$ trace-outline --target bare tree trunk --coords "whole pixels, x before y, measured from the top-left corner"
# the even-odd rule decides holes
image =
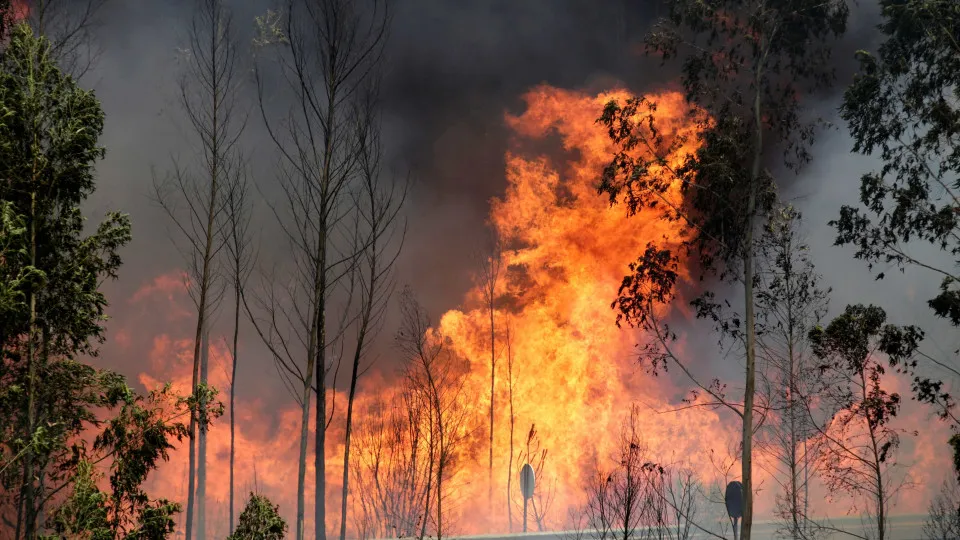
[[[741,530],[741,540],[750,540],[753,515],[753,496],[752,473],[753,413],[755,393],[756,343],[756,325],[754,295],[754,236],[756,205],[756,186],[760,185],[763,143],[763,127],[761,115],[761,76],[763,68],[761,60],[756,67],[755,74],[754,117],[755,142],[751,176],[751,184],[754,188],[749,189],[746,213],[747,224],[744,241],[744,292],[746,335],[746,376],[744,398],[742,441],[742,477],[744,508]]]
[[[435,446],[433,430],[434,430],[434,412],[431,400],[429,409],[429,428],[431,432],[428,444],[429,456],[428,460],[427,483],[425,493],[425,500],[419,540],[423,540],[426,538],[427,524],[429,520],[430,512],[431,495],[435,460]]]
[[[309,426],[311,387],[309,383],[304,384],[301,396],[301,417],[298,471],[297,496],[297,510],[296,539],[304,540],[304,525],[305,503],[304,496],[308,433]],[[311,354],[307,366],[305,377],[307,381],[311,380],[314,367],[313,355]]]
[[[513,392],[513,362],[511,338],[509,320],[505,330],[506,331],[508,390],[510,425],[509,458],[507,469],[507,496],[508,524],[509,532],[513,533],[512,506],[511,502],[512,498],[512,489],[514,449],[514,436],[515,422]]]
[[[326,499],[325,440],[327,424],[326,401],[326,348],[327,344],[326,325],[326,305],[327,283],[326,267],[327,261],[326,247],[323,247],[320,259],[320,266],[323,270],[320,275],[320,293],[321,303],[317,310],[318,321],[317,326],[318,339],[315,365],[316,371],[315,387],[317,391],[315,427],[315,451],[314,455],[315,475],[315,520],[314,527],[316,540],[326,540],[326,524],[325,503]],[[321,247],[326,245],[326,226],[324,222],[321,226]]]
[[[238,350],[241,301],[244,297],[246,283],[256,259],[256,254],[251,252],[251,239],[249,234],[250,214],[247,197],[247,166],[238,158],[238,169],[233,171],[231,184],[227,192],[226,210],[227,214],[227,225],[224,230],[225,242],[230,265],[235,304],[234,309],[232,347],[231,352],[230,403],[229,520],[229,533],[233,534],[235,523],[235,470],[236,452],[235,443],[236,421],[236,411],[235,407],[238,365]]]
[[[362,8],[350,0],[288,0],[285,4],[287,12],[281,24],[272,12],[258,19],[261,32],[257,44],[282,44],[287,52],[278,63],[295,103],[285,121],[288,140],[282,140],[274,128],[277,124],[267,120],[267,129],[289,170],[281,181],[287,197],[293,225],[284,227],[298,260],[297,290],[291,293],[291,303],[307,302],[310,309],[299,306],[284,314],[297,320],[300,343],[309,342],[306,352],[307,370],[302,370],[303,361],[299,353],[291,354],[286,346],[274,346],[285,339],[257,329],[283,370],[302,385],[301,406],[308,407],[311,393],[316,392],[314,427],[314,462],[315,470],[314,531],[316,540],[326,540],[326,467],[325,453],[326,431],[330,420],[327,408],[327,389],[330,361],[327,348],[343,334],[328,336],[327,311],[333,290],[341,277],[337,275],[344,265],[351,263],[356,255],[336,252],[335,232],[343,212],[351,181],[355,178],[357,158],[352,129],[348,122],[351,103],[360,84],[366,81],[380,58],[388,21],[385,10],[378,1]],[[303,480],[298,482],[298,540],[302,540],[303,518]],[[263,92],[264,79],[257,75],[261,113],[267,118]],[[308,420],[308,413],[303,411],[302,420]],[[301,451],[307,447],[301,440]]]
[[[490,330],[490,373],[488,453],[488,499],[487,503],[488,513],[492,518],[494,508],[493,503],[493,469],[495,426],[495,386],[497,357],[496,353],[495,326],[495,311],[496,291],[500,272],[501,254],[499,239],[494,237],[492,247],[489,252],[481,252],[479,264],[481,286],[489,316]]]
[[[238,342],[241,292],[239,284],[235,281],[235,295],[234,328],[232,344],[232,358],[230,390],[230,447],[229,470],[229,533],[233,535],[235,524],[235,519],[234,515],[235,505],[235,410],[236,385],[238,360]]]
[[[206,492],[207,446],[207,430],[205,426],[200,426],[198,437],[197,476],[197,540],[204,540],[206,535]],[[202,341],[200,372],[200,383],[206,385],[208,381],[209,365],[209,330],[204,327]],[[206,417],[208,409],[205,396],[198,403],[201,419]]]
[[[21,510],[18,514],[17,533],[18,540],[21,526],[21,514],[23,518],[25,538],[29,540],[33,538],[35,521],[34,510],[33,460],[34,460],[32,445],[36,421],[36,407],[35,403],[36,385],[36,358],[37,324],[36,293],[31,286],[29,294],[30,314],[28,344],[28,377],[27,432],[26,442],[30,446],[24,457],[24,484],[23,495],[20,499],[20,506]],[[37,228],[36,191],[31,193],[30,238],[30,264],[35,267],[37,263]],[[34,175],[36,175],[37,164],[34,160]]]
[[[207,399],[199,395],[199,384],[205,384],[205,377],[201,372],[201,349],[210,319],[221,299],[222,285],[216,266],[216,259],[225,242],[219,231],[223,207],[223,193],[234,157],[234,149],[242,127],[234,127],[232,119],[236,88],[235,74],[236,52],[230,28],[230,18],[220,0],[203,0],[197,7],[188,35],[188,74],[180,81],[181,103],[201,148],[203,173],[198,180],[175,163],[171,179],[178,198],[187,203],[184,216],[159,181],[154,181],[156,198],[184,239],[191,280],[190,293],[197,310],[191,391],[196,398]],[[199,487],[196,482],[198,450],[202,462],[205,458],[206,403],[199,403],[200,407],[191,414],[189,437],[191,441],[188,477],[188,496],[186,514],[186,540],[193,540],[195,498],[204,496],[205,478]],[[200,517],[205,520],[205,508],[201,501]],[[198,440],[198,428],[204,441]],[[193,446],[203,444],[202,450]],[[200,418],[205,425],[197,425]]]
[[[380,160],[381,156],[378,81],[374,81],[356,108],[359,167],[363,184],[363,192],[356,203],[355,244],[361,268],[359,275],[361,294],[361,309],[353,358],[346,419],[342,492],[340,540],[346,540],[346,526],[349,489],[349,470],[353,421],[353,409],[360,369],[360,363],[366,352],[366,348],[380,329],[382,319],[393,291],[390,273],[400,251],[399,247],[393,255],[387,252],[390,233],[406,197],[406,185],[400,193],[394,188],[381,188]],[[353,296],[355,273],[351,277],[349,296]],[[361,224],[366,224],[365,235],[360,232]]]

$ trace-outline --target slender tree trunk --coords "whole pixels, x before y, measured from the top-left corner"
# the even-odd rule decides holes
[[[317,332],[319,336],[317,348],[316,373],[316,383],[317,398],[316,403],[315,456],[315,540],[326,540],[325,489],[326,485],[325,456],[326,410],[326,334],[325,330],[326,322],[325,306],[327,279],[325,268],[326,262],[326,247],[321,258],[321,284],[322,298],[318,315],[318,325]]]
[[[793,352],[793,343],[788,344],[790,364],[789,369],[789,390],[788,409],[790,416],[790,446],[789,457],[790,461],[789,466],[791,478],[790,481],[790,508],[792,520],[792,534],[794,539],[800,538],[800,518],[798,476],[798,467],[796,451],[797,440],[796,411],[794,402],[796,389],[795,386],[795,368]]]
[[[881,457],[876,435],[877,425],[871,420],[869,409],[865,413],[867,426],[870,439],[873,456],[873,462],[869,464],[875,476],[877,515],[877,540],[884,540],[886,536],[886,516],[884,500],[885,498],[881,467]],[[862,389],[862,394],[861,403],[868,403],[869,398],[868,391],[868,383],[865,373],[865,369],[861,369],[860,374]]]
[[[791,286],[793,277],[792,272],[792,260],[787,256],[784,267],[784,276],[788,299],[786,307],[787,311],[787,325],[788,369],[788,393],[787,408],[789,412],[790,447],[789,452],[790,494],[790,508],[792,523],[792,536],[795,540],[800,538],[800,508],[798,478],[797,445],[797,407],[796,403],[797,389],[797,361],[795,347],[795,321],[793,315],[793,303],[792,299],[795,293]],[[783,253],[792,254],[793,249],[788,239]]]
[[[238,277],[235,283],[235,309],[232,357],[232,364],[230,388],[230,450],[229,473],[229,532],[233,535],[235,523],[234,519],[235,501],[235,407],[236,383],[238,360],[238,334],[239,326],[241,285]],[[238,276],[240,270],[236,269]]]
[[[335,122],[324,127],[324,142],[323,165],[320,190],[320,211],[318,233],[318,242],[319,288],[317,297],[318,305],[316,328],[317,335],[316,388],[317,396],[315,426],[315,540],[326,540],[325,490],[326,484],[325,456],[326,406],[326,305],[328,281],[327,272],[327,253],[328,227],[327,215],[331,203],[329,191],[332,187],[331,166],[334,158]],[[336,66],[339,52],[333,48],[328,56],[329,66],[327,93],[327,110],[330,117],[335,118],[337,90],[334,82],[337,78]]]
[[[196,483],[195,475],[196,463],[196,441],[195,437],[196,431],[196,421],[192,412],[189,430],[189,436],[190,444],[188,464],[188,499],[186,513],[186,518],[185,535],[187,540],[192,539],[195,495]],[[198,378],[195,373],[192,387],[196,392],[196,382]]]
[[[206,488],[207,456],[207,430],[205,426],[199,428],[198,440],[197,473],[197,540],[204,540],[206,536]],[[200,370],[200,383],[206,385],[208,381],[209,363],[209,329],[204,327],[202,342]],[[205,396],[199,403],[201,418],[206,418],[208,406]]]
[[[306,462],[308,452],[307,448],[310,410],[310,398],[312,394],[310,382],[313,374],[315,358],[311,347],[306,370],[304,384],[301,396],[301,417],[298,472],[297,497],[296,540],[304,540],[305,492],[305,484]]]
[[[495,369],[496,365],[495,342],[494,307],[493,296],[495,284],[495,277],[494,282],[489,285],[490,289],[489,305],[490,325],[490,350],[491,354],[490,359],[490,397],[489,420],[489,450],[488,473],[488,507],[491,514],[493,510],[493,464],[494,442],[494,434],[495,388]],[[491,261],[491,269],[493,262]]]
[[[754,292],[754,218],[756,203],[756,187],[760,182],[763,137],[762,133],[760,84],[762,64],[757,63],[754,103],[755,142],[751,176],[751,188],[749,192],[746,211],[747,219],[747,227],[744,242],[744,291],[746,335],[746,374],[743,419],[742,444],[742,477],[744,508],[741,532],[741,540],[750,540],[753,514],[752,466],[753,414],[755,391],[756,341]]]
[[[507,358],[508,366],[508,391],[510,423],[509,460],[507,468],[507,499],[508,521],[509,532],[513,532],[511,495],[513,472],[514,442],[514,434],[515,422],[512,379],[512,369],[513,363],[511,341],[510,328],[508,323],[506,330]]]
[[[428,423],[430,434],[428,445],[428,452],[429,456],[428,460],[427,479],[425,494],[424,508],[422,516],[422,522],[420,528],[420,533],[419,540],[424,540],[426,536],[427,526],[430,514],[430,504],[432,499],[431,495],[436,451],[434,435],[434,414],[431,397],[431,406],[428,408],[429,412],[429,421]]]
[[[437,517],[436,530],[436,540],[442,540],[442,494],[443,474],[446,457],[445,455],[444,436],[442,424],[442,415],[438,414],[439,440],[439,455],[437,471],[436,493],[437,495],[436,513]]]
[[[357,347],[354,354],[349,394],[348,399],[345,433],[344,463],[343,467],[342,494],[340,533],[340,540],[346,540],[346,524],[349,488],[349,463],[351,443],[353,408],[359,371],[359,365],[361,357],[361,350],[364,342],[366,327],[360,329]],[[370,312],[367,306],[367,311],[364,315],[364,320],[369,320]]]
[[[25,488],[19,504],[23,510],[25,538],[29,540],[33,538],[35,521],[34,512],[34,501],[35,497],[33,481],[33,449],[32,444],[36,421],[36,354],[37,322],[36,293],[31,286],[29,295],[30,313],[27,362],[28,363],[27,444],[31,445],[24,456],[24,476],[23,480]],[[31,196],[31,212],[30,221],[31,225],[30,254],[31,266],[36,267],[37,261],[36,237],[37,231],[36,191],[32,191]],[[18,514],[18,538],[21,520]],[[36,171],[36,161],[33,167]]]

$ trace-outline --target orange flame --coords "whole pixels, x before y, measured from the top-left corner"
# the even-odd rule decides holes
[[[672,244],[679,240],[675,224],[660,220],[654,212],[627,218],[623,207],[613,207],[596,190],[599,174],[615,152],[607,134],[595,121],[603,107],[612,98],[622,102],[630,96],[625,90],[592,95],[541,86],[526,94],[527,110],[519,116],[508,116],[506,121],[521,142],[558,134],[565,152],[573,156],[566,163],[513,151],[507,154],[507,189],[503,198],[493,199],[490,222],[508,249],[503,255],[504,265],[511,270],[498,286],[498,295],[509,295],[514,306],[497,310],[495,317],[500,350],[505,326],[510,324],[514,357],[515,446],[521,447],[531,425],[535,425],[548,456],[544,466],[545,487],[556,490],[544,526],[560,528],[569,508],[581,503],[585,468],[594,455],[604,462],[614,454],[613,442],[632,403],[639,401],[656,408],[665,408],[676,389],[665,380],[655,380],[640,371],[632,354],[638,336],[616,328],[610,304],[629,265],[651,240]],[[485,516],[475,510],[478,501],[487,501],[486,458],[459,468],[453,479],[464,500],[472,502],[458,522],[466,533],[508,530],[506,479],[510,436],[506,364],[501,355],[497,370],[494,445],[494,501]],[[448,312],[439,320],[443,335],[452,338],[453,348],[471,364],[466,394],[475,397],[480,432],[488,433],[483,411],[489,408],[490,323],[479,286],[468,294],[468,310]],[[702,449],[715,442],[724,447],[727,436],[714,413],[682,412],[667,418],[652,412],[640,421],[653,455],[665,461],[679,459],[706,473],[708,466]],[[679,92],[656,95],[658,119],[664,129],[693,136],[693,128],[684,121],[688,108]],[[472,444],[485,448],[486,439],[478,434]]]
[[[509,464],[510,425],[504,335],[509,324],[513,356],[515,461],[533,423],[547,452],[539,489],[554,494],[544,520],[545,529],[563,529],[568,510],[583,502],[583,482],[592,459],[605,463],[614,455],[617,433],[633,402],[651,412],[638,420],[652,459],[688,466],[707,483],[717,474],[708,449],[727,449],[740,438],[736,426],[722,426],[717,412],[697,407],[660,415],[686,387],[644,374],[632,353],[639,336],[615,326],[610,305],[629,264],[650,240],[669,244],[678,241],[676,225],[645,213],[629,218],[596,192],[596,183],[613,150],[606,133],[595,121],[606,101],[630,97],[624,90],[593,95],[541,86],[526,94],[527,111],[505,119],[519,143],[506,156],[507,192],[491,201],[490,224],[507,247],[503,255],[505,275],[497,285],[497,295],[511,299],[496,306],[495,320],[498,356],[495,398],[493,501],[488,505],[487,461],[490,373],[490,321],[480,285],[466,293],[464,309],[448,311],[439,319],[438,328],[468,367],[463,394],[468,397],[469,419],[463,430],[464,442],[446,485],[458,494],[444,505],[452,526],[445,534],[519,531],[519,510],[508,520],[507,505],[519,503],[518,463]],[[279,505],[292,529],[295,510],[299,412],[294,406],[269,416],[258,399],[239,399],[237,415],[237,516],[253,483]],[[225,416],[209,432],[208,533],[222,538],[226,531],[229,441],[229,421]],[[189,388],[192,341],[156,336],[151,352],[152,376],[142,375],[140,381],[149,388],[171,379],[184,390]],[[338,394],[337,414],[327,436],[327,524],[330,534],[338,534],[343,466],[343,396]],[[399,392],[398,384],[384,373],[372,373],[363,378],[356,405],[357,426],[384,411],[378,405]],[[186,444],[152,481],[156,494],[186,501]],[[678,92],[654,96],[661,130],[691,135],[694,128],[685,122],[687,106]],[[158,300],[187,305],[181,277],[175,275],[159,277],[135,295],[136,302]],[[227,396],[229,353],[221,344],[211,343],[211,383]],[[521,144],[550,136],[558,136],[565,159],[524,152]],[[307,464],[307,509],[313,509],[313,458]],[[771,495],[757,500],[756,514],[768,516],[773,502]],[[358,449],[371,442],[365,430],[355,427],[353,442]],[[167,324],[176,324],[188,317],[182,308],[167,311]],[[358,500],[352,491],[349,530],[355,531]],[[765,478],[763,458],[758,457],[754,470],[761,484]],[[121,345],[128,347],[134,333],[121,328]],[[272,369],[261,364],[247,369],[259,369],[268,377]],[[921,451],[925,465],[935,459]],[[507,475],[512,475],[511,492],[507,492]],[[312,532],[311,510],[305,528]],[[361,450],[352,451],[354,464]]]

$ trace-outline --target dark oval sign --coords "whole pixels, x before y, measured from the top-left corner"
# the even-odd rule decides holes
[[[525,499],[529,499],[533,496],[535,481],[535,476],[534,471],[530,464],[524,464],[520,472],[520,485],[522,494]]]
[[[741,482],[737,481],[732,481],[726,486],[725,497],[725,503],[728,514],[731,518],[741,518],[743,514],[743,492]]]

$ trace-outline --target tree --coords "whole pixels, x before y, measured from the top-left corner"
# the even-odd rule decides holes
[[[357,240],[360,292],[359,314],[356,323],[356,337],[352,365],[346,417],[340,533],[340,540],[346,540],[347,512],[349,489],[351,441],[355,397],[360,374],[360,365],[373,341],[381,329],[386,310],[394,290],[392,275],[393,267],[402,247],[405,226],[399,231],[400,237],[396,238],[400,213],[406,198],[408,184],[386,184],[381,168],[381,147],[377,89],[375,85],[367,92],[367,97],[358,104],[356,114],[359,154],[358,159],[362,186],[356,204],[357,221],[354,233]]]
[[[47,540],[82,537],[98,540],[130,539],[163,540],[173,533],[175,523],[172,517],[181,510],[180,505],[163,499],[152,500],[142,487],[148,476],[157,466],[160,460],[168,461],[174,440],[178,442],[188,435],[187,426],[182,422],[196,402],[189,397],[174,396],[168,386],[153,391],[145,398],[133,392],[118,375],[111,374],[112,385],[104,390],[117,398],[122,405],[116,415],[108,420],[102,432],[95,438],[91,455],[83,444],[75,447],[79,459],[73,467],[72,492],[48,517],[47,526],[54,533],[40,536]],[[97,486],[103,475],[94,467],[94,463],[109,460],[109,492],[104,492]]]
[[[273,291],[268,301],[260,303],[271,322],[289,316],[296,339],[263,328],[273,323],[261,322],[257,329],[293,387],[302,410],[296,538],[303,539],[304,481],[311,392],[316,392],[314,457],[315,479],[315,539],[326,540],[326,495],[325,440],[329,421],[327,386],[334,371],[330,347],[341,339],[346,319],[331,333],[328,328],[328,307],[345,276],[353,274],[356,253],[351,244],[337,241],[351,208],[350,187],[357,177],[358,149],[352,105],[379,63],[389,22],[386,4],[378,1],[362,7],[349,0],[287,0],[283,17],[271,12],[258,19],[260,30],[255,45],[280,45],[278,68],[295,104],[283,120],[271,121],[264,93],[263,65],[256,69],[260,108],[269,134],[281,156],[283,167],[278,179],[286,200],[285,219],[274,209],[294,254],[295,276],[281,303]],[[303,346],[292,348],[295,339]]]
[[[887,314],[876,306],[851,305],[825,328],[818,326],[809,331],[814,353],[823,362],[819,367],[824,383],[817,396],[838,412],[823,422],[808,413],[808,419],[822,441],[823,478],[830,492],[844,492],[852,496],[856,505],[861,499],[865,510],[873,519],[873,533],[878,540],[888,538],[888,520],[891,501],[900,487],[894,473],[896,466],[895,453],[900,441],[900,432],[889,424],[900,409],[900,396],[896,393],[889,393],[882,388],[881,379],[885,372],[883,365],[877,357],[886,341],[902,332],[900,328],[885,323]]]
[[[513,385],[514,377],[514,361],[511,336],[511,327],[509,319],[505,326],[505,338],[507,369],[508,397],[510,429],[509,456],[507,471],[507,489],[506,498],[508,513],[508,520],[509,532],[513,532],[512,504],[513,498],[512,483],[515,472],[513,467],[514,459],[514,443],[515,421]]]
[[[539,435],[534,425],[532,425],[525,441],[525,446],[518,456],[513,474],[519,478],[523,464],[530,464],[534,472],[534,492],[530,502],[533,512],[533,517],[536,522],[539,531],[544,531],[544,519],[554,496],[553,485],[548,486],[546,480],[545,467],[548,454],[548,449],[541,447]]]
[[[251,492],[249,501],[241,514],[237,529],[228,536],[228,540],[283,540],[287,530],[287,524],[279,515],[279,507],[272,504],[266,497]]]
[[[109,0],[37,0],[27,1],[14,0],[14,6],[24,6],[24,20],[29,23],[37,34],[46,36],[51,42],[50,55],[63,71],[76,79],[82,78],[93,66],[99,55],[94,34],[100,22],[99,15],[108,4]]]
[[[223,233],[229,222],[225,217],[225,200],[241,164],[236,145],[246,122],[236,114],[238,81],[236,77],[237,53],[229,12],[221,0],[202,0],[194,13],[188,36],[187,70],[180,82],[181,103],[199,147],[199,175],[174,160],[172,173],[165,178],[154,180],[155,197],[177,230],[182,254],[188,266],[189,292],[197,311],[193,360],[192,389],[206,383],[208,338],[210,327],[223,295],[225,285],[218,257],[227,240]],[[186,513],[186,539],[191,540],[194,526],[194,505],[196,499],[199,537],[205,538],[205,493],[206,431],[193,419],[190,428],[191,442],[188,477],[188,499]],[[200,403],[201,415],[206,404]]]
[[[859,50],[860,71],[845,94],[841,115],[847,122],[854,141],[854,151],[868,155],[878,153],[884,166],[878,171],[863,175],[860,182],[860,208],[844,205],[837,220],[830,222],[837,232],[836,244],[855,247],[855,257],[868,262],[871,269],[877,264],[895,265],[902,271],[911,266],[941,279],[940,293],[926,302],[934,314],[955,327],[960,326],[960,143],[955,135],[960,128],[960,109],[954,92],[960,78],[960,4],[947,0],[881,0],[883,22],[879,27],[886,38],[875,55]],[[938,379],[914,373],[913,390],[917,400],[935,405],[955,429],[960,424],[952,412],[954,401]],[[920,357],[955,381],[960,374],[957,350],[952,358],[935,357],[921,352]],[[910,242],[927,242],[947,257],[923,257],[911,253]],[[912,372],[915,365],[898,366]],[[881,271],[875,276],[881,280],[885,273]]]
[[[775,211],[763,232],[759,246],[757,302],[758,312],[758,354],[763,363],[772,413],[759,434],[763,446],[775,460],[776,466],[772,473],[781,491],[776,494],[777,514],[785,523],[786,533],[792,538],[809,538],[815,528],[809,522],[807,493],[811,476],[817,477],[816,448],[812,440],[815,433],[808,419],[808,413],[818,417],[835,411],[819,411],[812,398],[818,394],[822,385],[816,359],[812,353],[808,338],[809,332],[818,325],[826,312],[830,290],[820,289],[820,277],[809,258],[808,249],[802,238],[800,213],[788,206]]]
[[[955,478],[952,477],[944,480],[940,491],[928,505],[928,516],[923,527],[924,538],[930,540],[949,540],[960,536],[960,513],[958,509],[960,505],[960,486]]]
[[[497,288],[499,283],[502,260],[499,240],[495,239],[491,249],[480,257],[479,271],[477,277],[477,281],[482,293],[485,306],[489,312],[490,326],[490,382],[488,472],[488,511],[493,512],[493,467],[495,415],[495,389],[497,356],[496,343],[495,311],[497,295]]]
[[[429,404],[406,377],[400,380],[397,391],[388,397],[377,396],[371,406],[358,416],[355,456],[352,462],[355,473],[354,490],[356,494],[355,517],[358,537],[362,539],[395,537],[400,538],[419,538],[425,517],[432,476],[432,454],[430,450],[430,431],[433,425],[429,420]]]
[[[441,540],[448,524],[444,519],[443,504],[447,496],[443,485],[453,473],[451,469],[458,451],[466,438],[467,407],[463,398],[466,364],[446,347],[448,338],[431,325],[430,318],[408,288],[401,295],[401,327],[396,337],[399,348],[406,358],[405,375],[411,385],[420,396],[421,402],[428,405],[428,435],[429,475],[426,489],[427,497],[419,533],[420,540],[426,536],[428,521],[433,518],[435,539]],[[431,503],[434,509],[431,515]]]
[[[235,523],[234,516],[234,491],[235,437],[236,420],[235,411],[236,381],[238,366],[238,344],[241,309],[241,300],[250,275],[256,263],[257,255],[252,249],[252,238],[249,230],[251,209],[248,197],[248,185],[244,166],[234,176],[226,195],[226,216],[227,224],[224,229],[226,253],[228,260],[229,276],[234,296],[233,332],[231,353],[232,357],[231,366],[229,406],[230,424],[229,493],[229,529],[232,534]]]
[[[755,230],[759,220],[767,214],[775,199],[774,180],[764,167],[764,156],[781,148],[785,164],[796,169],[810,159],[807,149],[816,125],[801,120],[799,99],[805,91],[828,84],[832,76],[825,66],[829,50],[828,39],[843,32],[848,10],[843,0],[793,0],[774,2],[759,0],[720,0],[708,3],[697,0],[672,1],[666,16],[646,38],[647,52],[682,64],[681,84],[690,110],[690,121],[701,129],[693,139],[664,131],[656,120],[656,104],[644,97],[607,105],[600,119],[618,150],[603,174],[599,190],[609,195],[611,203],[624,202],[630,215],[652,208],[681,227],[679,247],[650,244],[622,283],[617,301],[618,318],[653,333],[656,344],[650,352],[654,370],[668,362],[679,367],[695,384],[742,419],[742,480],[745,498],[743,540],[750,540],[753,502],[752,461],[756,373],[755,284]],[[676,337],[668,325],[660,323],[656,311],[675,298],[679,263],[694,259],[703,274],[739,280],[743,287],[741,326],[745,365],[743,406],[736,406],[694,377],[685,359],[676,358],[664,344]]]
[[[23,465],[19,471],[8,468],[4,483],[8,493],[13,493],[16,518],[14,538],[32,538],[38,527],[37,521],[51,489],[50,483],[64,480],[55,465],[66,456],[69,435],[91,419],[89,411],[99,405],[95,394],[67,392],[73,384],[85,385],[93,375],[73,358],[82,355],[96,355],[103,338],[106,300],[99,289],[102,279],[115,277],[120,264],[119,249],[130,240],[129,217],[113,212],[89,236],[84,236],[84,219],[79,207],[94,189],[93,165],[105,152],[96,142],[103,129],[104,115],[92,93],[82,90],[54,64],[49,40],[36,36],[25,23],[14,28],[0,61],[0,178],[7,179],[0,186],[0,200],[4,201],[7,239],[16,243],[15,256],[4,256],[3,276],[20,276],[7,297],[14,299],[13,310],[6,313],[2,346],[5,419],[1,444]]]
[[[585,517],[585,525],[594,530],[593,536],[599,540],[610,538],[621,540],[631,540],[645,538],[686,538],[689,533],[683,522],[689,518],[689,503],[684,499],[677,508],[688,510],[687,517],[675,523],[679,528],[674,531],[672,518],[667,510],[667,488],[664,481],[668,474],[666,469],[657,463],[649,454],[641,435],[638,420],[641,411],[634,404],[628,418],[624,420],[617,442],[616,453],[610,459],[612,466],[607,467],[598,462],[594,463],[587,484],[587,501],[582,511]],[[675,537],[674,532],[682,536]]]

